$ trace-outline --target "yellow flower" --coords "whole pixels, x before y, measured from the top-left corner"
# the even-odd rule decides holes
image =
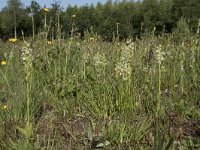
[[[51,41],[47,41],[48,46],[49,45],[52,45],[52,42]]]
[[[9,42],[15,43],[17,40],[16,38],[11,38],[10,37]]]
[[[91,42],[95,41],[95,38],[91,37],[90,40]]]
[[[2,109],[5,109],[3,110],[7,109],[7,105],[4,104],[2,107]]]
[[[135,106],[137,107],[141,104],[139,102],[136,102]]]
[[[47,8],[43,8],[44,13],[45,12],[49,12],[49,9]]]
[[[1,64],[2,65],[6,65],[8,63],[6,61],[2,61]]]
[[[72,18],[76,18],[76,15],[72,15]]]

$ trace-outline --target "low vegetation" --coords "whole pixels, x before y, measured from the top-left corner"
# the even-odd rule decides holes
[[[180,18],[172,32],[167,34],[164,29],[158,36],[156,33],[156,26],[148,32],[141,32],[140,37],[130,35],[126,37],[121,35],[119,28],[119,23],[117,23],[117,34],[107,41],[100,34],[88,31],[81,40],[77,26],[77,15],[72,15],[71,32],[67,39],[63,34],[61,20],[62,14],[57,13],[56,17],[55,30],[56,36],[52,36],[51,26],[48,22],[48,14],[50,10],[47,8],[42,9],[44,20],[44,26],[41,31],[35,32],[36,27],[34,22],[35,16],[31,15],[32,21],[32,36],[25,36],[23,29],[22,34],[20,38],[12,38],[6,40],[0,40],[0,149],[26,150],[55,149],[87,149],[111,149],[128,150],[136,149],[141,150],[145,149],[164,150],[189,149],[194,150],[200,148],[200,44],[199,35],[200,23],[195,28],[195,32],[190,30],[190,26],[185,18]]]
[[[49,42],[42,40],[33,41],[28,39],[25,41],[18,40],[12,43],[1,43],[1,63],[0,70],[1,74],[0,87],[1,92],[0,129],[0,146],[4,149],[85,149],[100,147],[107,149],[178,149],[192,149],[199,148],[199,130],[200,132],[199,119],[200,115],[199,108],[199,72],[200,65],[199,40],[197,36],[183,38],[177,42],[172,35],[159,37],[155,37],[151,35],[146,35],[143,40],[107,43],[102,41],[86,42],[73,38],[56,40]]]

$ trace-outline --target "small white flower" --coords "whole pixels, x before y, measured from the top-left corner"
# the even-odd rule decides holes
[[[128,40],[126,44],[126,45],[123,46],[121,53],[120,59],[118,63],[117,63],[115,68],[116,74],[117,77],[121,77],[122,79],[126,81],[130,78],[132,70],[131,66],[131,62],[135,51],[135,47],[133,42],[130,40]]]
[[[126,81],[130,78],[132,69],[131,70],[131,66],[130,63],[125,61],[122,61],[117,63],[115,68],[116,74],[117,77],[121,77],[122,79]]]
[[[162,66],[161,69],[162,72],[166,72],[166,70],[165,66]]]
[[[161,45],[159,45],[156,50],[155,53],[156,51],[156,57],[158,64],[161,64],[164,59],[164,57],[165,53],[161,52],[162,48]]]
[[[88,62],[90,57],[89,52],[85,51],[84,50],[83,57],[84,62]]]
[[[94,62],[95,66],[99,67],[100,66],[106,66],[107,62],[107,61],[104,54],[100,54],[99,51],[94,57]]]
[[[26,70],[31,66],[32,66],[32,49],[30,48],[30,44],[26,42],[25,42],[22,48],[21,53],[21,59],[24,66],[25,71]]]

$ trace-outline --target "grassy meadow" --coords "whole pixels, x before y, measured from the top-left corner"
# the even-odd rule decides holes
[[[108,150],[112,149],[127,150],[162,150],[167,149],[194,150],[200,148],[200,44],[199,37],[195,36],[191,36],[176,38],[172,35],[162,36],[154,36],[150,34],[140,39],[132,40],[107,42],[100,40],[83,41],[75,38],[64,39],[60,38],[50,41],[48,41],[40,36],[34,38],[36,40],[24,39],[13,41],[0,42],[0,145],[0,149],[32,150],[53,150],[58,149],[73,150],[104,149]]]

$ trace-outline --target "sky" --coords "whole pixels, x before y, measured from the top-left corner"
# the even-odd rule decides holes
[[[91,3],[95,5],[98,2],[104,3],[108,0],[56,0],[56,1],[60,1],[61,2],[61,6],[64,8],[66,8],[69,4],[73,6],[73,5],[77,5],[79,6],[88,4],[90,5]],[[49,5],[55,1],[55,0],[34,0],[37,1],[40,5],[42,7],[44,7],[45,4],[47,7],[51,6]],[[0,9],[1,9],[6,6],[7,2],[7,0],[0,0]],[[20,0],[24,5],[25,6],[31,5],[30,4],[31,0]]]

